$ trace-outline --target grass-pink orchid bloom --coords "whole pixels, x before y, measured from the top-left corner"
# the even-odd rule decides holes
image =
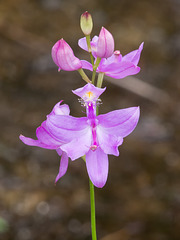
[[[58,70],[60,71],[61,69],[67,71],[71,71],[78,70],[82,68],[81,61],[76,57],[75,56],[72,49],[64,39],[60,39],[60,40],[56,42],[52,48],[52,53],[51,51],[52,57],[52,58],[55,64],[59,67]]]
[[[99,97],[105,90],[96,87],[89,83],[82,87],[72,92],[82,98],[83,104],[86,108],[87,117],[76,118],[68,115],[61,116],[55,115],[48,115],[47,127],[50,132],[55,138],[65,142],[65,143],[61,145],[61,150],[64,152],[73,160],[86,155],[86,165],[89,177],[95,186],[101,188],[104,186],[107,180],[108,172],[108,153],[117,156],[119,155],[118,147],[122,144],[124,138],[132,132],[136,126],[139,118],[139,107],[134,107],[113,111],[103,115],[96,116],[96,105]]]
[[[65,142],[60,139],[55,138],[50,132],[47,126],[48,117],[51,116],[56,116],[69,115],[70,112],[69,107],[69,106],[65,104],[61,105],[62,100],[61,102],[60,100],[54,107],[51,113],[47,116],[47,120],[42,123],[40,127],[37,128],[36,132],[37,140],[20,135],[20,140],[27,145],[31,146],[35,146],[47,149],[52,149],[56,150],[59,156],[61,156],[59,171],[57,176],[55,180],[55,184],[66,172],[68,167],[68,158],[67,154],[60,149],[60,146]]]
[[[108,58],[109,57],[113,54],[114,50],[114,39],[112,35],[108,30],[103,27],[102,27],[98,38],[97,36],[93,37],[93,38],[90,44],[91,44],[91,47],[92,53],[94,57],[104,58]],[[87,43],[86,41],[86,37],[79,39],[78,44],[81,48],[87,51],[88,51]]]
[[[143,48],[143,44],[142,42],[138,49],[131,52],[124,56],[123,57],[120,53],[120,51],[116,50],[111,57],[101,59],[101,61],[96,71],[99,73],[103,73],[106,75],[116,79],[120,79],[130,75],[133,75],[139,73],[141,67],[137,66],[140,58],[141,52]],[[81,61],[82,65],[82,68],[87,69],[91,71],[93,71],[93,69],[92,64],[84,60]]]

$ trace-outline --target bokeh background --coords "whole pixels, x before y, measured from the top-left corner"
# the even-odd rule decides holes
[[[35,130],[45,118],[55,104],[62,99],[70,106],[72,116],[83,116],[84,112],[72,90],[85,85],[77,72],[57,72],[57,68],[51,58],[51,48],[56,41],[63,37],[72,47],[75,53],[81,60],[89,57],[77,45],[78,38],[83,37],[79,25],[80,15],[87,10],[92,14],[94,22],[93,35],[98,35],[101,27],[105,27],[114,35],[116,48],[120,50],[123,55],[137,48],[141,42],[145,42],[140,63],[142,70],[138,75],[119,80],[113,80],[105,79],[103,86],[107,86],[107,90],[102,96],[103,103],[99,109],[102,114],[116,109],[139,105],[141,109],[141,117],[137,129],[125,139],[124,143],[120,148],[120,157],[110,157],[110,167],[108,181],[103,189],[96,189],[96,201],[98,240],[180,240],[180,101],[180,69],[178,65],[180,45],[180,0],[82,0],[7,0],[0,2],[0,239],[5,240],[91,240],[90,223],[89,187],[85,165],[81,159],[70,163],[67,174],[55,186],[54,181],[59,165],[59,158],[55,151],[41,149],[24,145],[18,138],[20,133],[30,137],[35,137]]]

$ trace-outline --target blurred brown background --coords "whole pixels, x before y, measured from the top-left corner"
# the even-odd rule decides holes
[[[87,58],[87,54],[77,46],[78,38],[83,37],[79,25],[80,15],[87,10],[92,14],[94,22],[94,28],[92,36],[99,34],[101,26],[105,27],[114,35],[116,48],[120,50],[123,55],[137,48],[143,40],[145,43],[140,62],[141,72],[133,78],[115,80],[113,84],[105,80],[103,85],[108,87],[102,98],[103,104],[100,109],[101,114],[117,109],[140,105],[141,109],[141,117],[137,129],[126,139],[120,149],[120,157],[110,157],[110,169],[107,183],[103,189],[96,189],[97,227],[99,240],[180,240],[180,234],[180,95],[180,71],[178,67],[180,44],[180,2],[176,0],[105,0],[76,0],[7,0],[0,2],[0,175],[0,239],[7,240],[91,240],[90,226],[89,185],[85,165],[81,159],[70,163],[67,174],[54,187],[54,181],[59,165],[59,158],[55,151],[25,146],[18,138],[20,133],[30,137],[35,137],[35,130],[45,118],[55,104],[62,99],[70,106],[72,116],[84,116],[84,110],[79,104],[76,96],[72,94],[71,90],[85,85],[77,72],[57,72],[57,68],[51,59],[51,48],[56,41],[63,37],[72,47],[76,55],[81,59]]]

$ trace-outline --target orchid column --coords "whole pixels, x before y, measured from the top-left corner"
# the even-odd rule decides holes
[[[62,103],[62,101],[58,102],[42,124],[36,131],[37,140],[20,135],[21,141],[27,145],[56,150],[59,156],[61,156],[59,170],[56,178],[55,183],[64,176],[68,168],[69,159],[74,160],[81,158],[85,161],[90,184],[91,218],[92,240],[96,240],[95,200],[94,193],[94,187],[101,188],[105,185],[108,177],[109,165],[108,155],[112,155],[119,156],[119,152],[118,148],[123,142],[124,137],[128,136],[135,128],[138,122],[140,113],[139,107],[133,107],[112,111],[108,113],[98,115],[98,106],[101,101],[99,98],[106,88],[102,88],[104,74],[114,78],[119,79],[131,75],[137,74],[140,70],[138,64],[143,46],[143,42],[138,49],[131,52],[124,56],[122,56],[119,50],[114,51],[114,39],[111,33],[102,26],[99,36],[94,36],[91,41],[90,35],[92,30],[93,24],[91,15],[86,11],[81,17],[80,25],[85,37],[78,41],[79,46],[90,54],[90,62],[77,58],[68,43],[63,39],[58,40],[52,48],[52,57],[54,62],[58,67],[58,71],[78,71],[83,79],[87,82],[84,86],[72,91],[76,95],[80,98],[81,105],[86,108],[86,116],[78,118],[70,115],[70,110],[68,105]],[[91,81],[83,69],[92,71]],[[96,80],[96,73],[98,76]]]

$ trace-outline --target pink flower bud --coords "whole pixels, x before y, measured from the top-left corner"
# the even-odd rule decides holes
[[[78,58],[74,56],[73,50],[71,48],[64,39],[60,39],[60,40],[56,42],[52,49],[52,58],[55,64],[59,67],[59,72],[61,69],[67,71],[72,71],[80,69],[82,67],[81,62]]]
[[[103,27],[102,28],[100,32],[97,44],[97,49],[96,56],[100,58],[107,58],[111,56],[113,54],[114,50],[114,40],[112,35],[108,30]]]

